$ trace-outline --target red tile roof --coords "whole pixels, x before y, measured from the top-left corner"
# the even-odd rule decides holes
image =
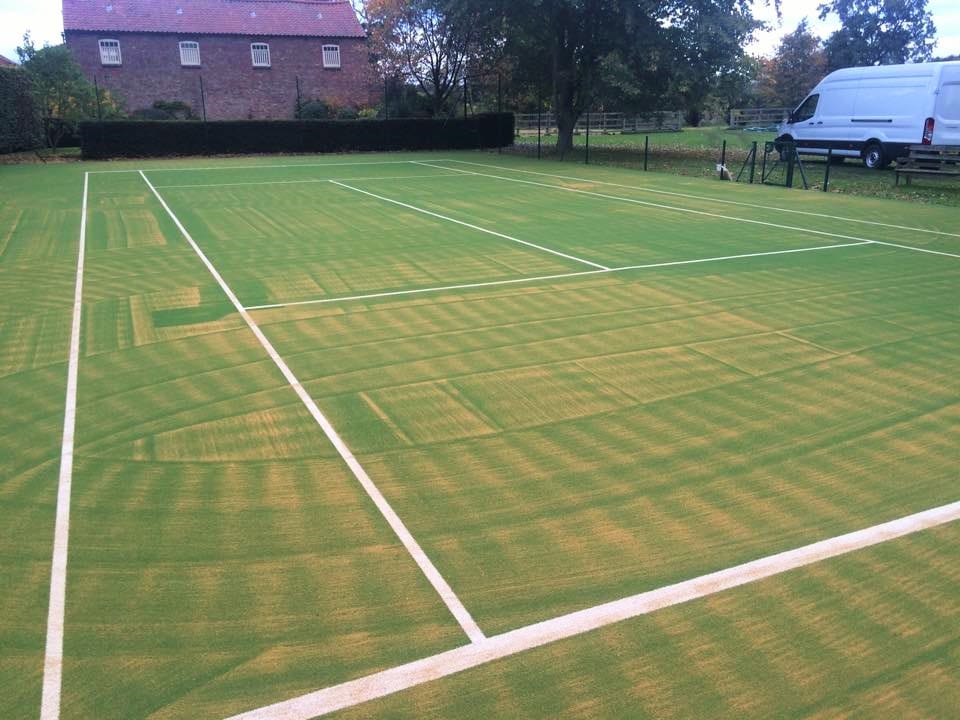
[[[0,54],[0,67],[18,67],[17,63],[15,63],[4,56]]]
[[[63,0],[64,30],[128,32],[155,32],[206,35],[212,34],[268,36],[359,37],[365,35],[349,0]]]

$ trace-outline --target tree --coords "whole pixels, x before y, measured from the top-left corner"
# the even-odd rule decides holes
[[[579,117],[601,89],[602,67],[614,71],[609,75],[618,92],[635,97],[642,93],[643,77],[658,63],[644,64],[653,54],[647,51],[654,47],[665,49],[662,28],[657,21],[656,0],[530,0],[526,2],[502,0],[502,13],[507,55],[516,58],[518,67],[533,75],[533,80],[550,79],[553,109],[557,117],[558,131],[557,147],[561,156],[572,148],[574,127]]]
[[[672,0],[666,4],[661,22],[674,50],[674,73],[675,95],[686,111],[688,123],[698,125],[708,97],[719,92],[723,81],[743,73],[744,45],[751,33],[761,25],[753,18],[750,0]]]
[[[478,51],[477,40],[485,24],[478,21],[476,9],[472,3],[453,0],[366,0],[364,11],[373,51],[384,77],[402,76],[412,78],[430,99],[433,113],[437,115],[449,110],[449,100],[462,81],[468,64]]]
[[[936,29],[925,0],[830,0],[819,6],[819,18],[824,19],[835,14],[841,22],[841,28],[830,36],[825,45],[829,71],[845,67],[895,64],[930,60],[935,42]]]
[[[600,92],[624,99],[628,105],[662,105],[664,97],[685,104],[689,114],[698,115],[710,93],[717,92],[725,76],[743,72],[744,42],[755,27],[748,0],[526,0],[502,0],[507,55],[522,58],[517,65],[549,74],[558,126],[557,147],[561,155],[572,148],[573,132],[577,119]]]
[[[103,92],[97,97],[94,85],[86,80],[66,45],[46,46],[37,50],[28,33],[24,37],[24,44],[16,49],[23,69],[30,81],[33,99],[39,113],[45,132],[48,146],[55,150],[64,136],[73,130],[79,120],[98,117],[99,112],[110,118],[120,114],[119,104],[109,93]]]
[[[822,41],[809,30],[808,22],[805,17],[794,31],[783,36],[773,59],[772,86],[774,96],[770,99],[776,104],[794,108],[805,96],[808,91],[826,75],[827,60]]]

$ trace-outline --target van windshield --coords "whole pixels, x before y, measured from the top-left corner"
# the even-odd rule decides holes
[[[960,120],[960,84],[947,84],[941,87],[938,102],[938,109],[940,117],[946,120],[951,121]]]
[[[802,122],[810,119],[815,115],[819,99],[819,93],[808,97],[794,113],[794,122]]]

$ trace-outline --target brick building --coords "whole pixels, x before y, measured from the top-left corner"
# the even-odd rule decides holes
[[[0,67],[19,67],[19,65],[11,60],[0,54]]]
[[[205,105],[207,119],[287,119],[295,116],[298,78],[302,100],[321,99],[340,107],[360,107],[370,104],[373,91],[364,30],[348,0],[63,0],[65,40],[87,77],[119,96],[129,111],[152,107],[155,101],[184,101],[199,115]]]

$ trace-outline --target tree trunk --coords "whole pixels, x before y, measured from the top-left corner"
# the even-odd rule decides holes
[[[565,32],[561,32],[558,37],[554,49],[554,110],[557,118],[558,130],[557,150],[561,159],[573,149],[573,134],[581,109],[577,100],[578,93],[576,60],[573,48],[568,44]]]

